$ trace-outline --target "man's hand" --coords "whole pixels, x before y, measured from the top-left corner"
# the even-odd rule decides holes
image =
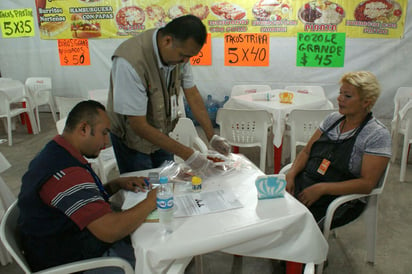
[[[198,151],[195,151],[185,162],[185,164],[189,166],[192,170],[195,173],[199,175],[206,176],[210,176],[215,174],[219,172],[219,170],[215,168],[215,166],[213,162],[207,159],[207,157],[203,155]]]
[[[146,179],[147,181],[147,178],[143,177],[139,177],[134,176],[130,177],[120,177],[116,179],[116,184],[117,184],[119,188],[127,190],[136,192],[139,191],[145,192],[148,186],[146,185],[145,180]]]
[[[227,140],[226,139],[222,137],[217,135],[213,135],[212,139],[210,140],[210,144],[213,149],[222,154],[227,156],[229,153],[231,149],[231,147]]]

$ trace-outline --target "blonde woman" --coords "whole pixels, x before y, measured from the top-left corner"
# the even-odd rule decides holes
[[[391,139],[390,134],[386,127],[372,115],[371,110],[380,95],[380,86],[377,79],[372,73],[365,71],[344,73],[340,81],[341,86],[338,98],[339,111],[326,117],[302,151],[298,155],[286,176],[287,184],[286,189],[308,207],[321,227],[328,206],[336,197],[341,195],[358,193],[362,194],[371,192],[384,172],[391,155]],[[332,228],[343,225],[355,219],[362,213],[366,204],[366,200],[356,200],[342,205],[337,211],[332,222]]]

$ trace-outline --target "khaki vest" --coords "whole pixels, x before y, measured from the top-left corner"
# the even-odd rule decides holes
[[[149,124],[156,128],[160,131],[167,135],[175,126],[177,119],[171,121],[171,96],[175,94],[177,98],[181,85],[181,68],[178,64],[171,74],[169,87],[167,87],[166,80],[158,65],[157,57],[154,51],[152,39],[155,30],[153,29],[142,33],[135,37],[129,39],[124,42],[117,48],[112,57],[118,56],[127,60],[135,70],[139,76],[146,90],[148,98],[148,102],[146,118]],[[160,148],[154,145],[148,141],[135,134],[126,116],[114,112],[113,107],[113,81],[111,75],[110,82],[109,93],[107,107],[107,112],[111,121],[111,131],[123,141],[126,146],[137,151],[148,154],[152,153]]]

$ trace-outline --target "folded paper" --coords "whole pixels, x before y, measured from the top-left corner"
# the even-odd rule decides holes
[[[257,190],[258,195],[258,199],[267,199],[283,197],[285,192],[286,183],[285,176],[282,174],[278,174],[276,175],[272,175],[258,176],[255,181],[255,183]]]

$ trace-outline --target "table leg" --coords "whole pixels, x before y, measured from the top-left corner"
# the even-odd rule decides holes
[[[303,265],[304,264],[295,262],[287,261],[286,264],[286,274],[301,274],[303,269]]]
[[[278,174],[281,169],[281,165],[282,151],[282,146],[284,145],[280,145],[280,147],[278,147],[274,146],[274,174]]]

